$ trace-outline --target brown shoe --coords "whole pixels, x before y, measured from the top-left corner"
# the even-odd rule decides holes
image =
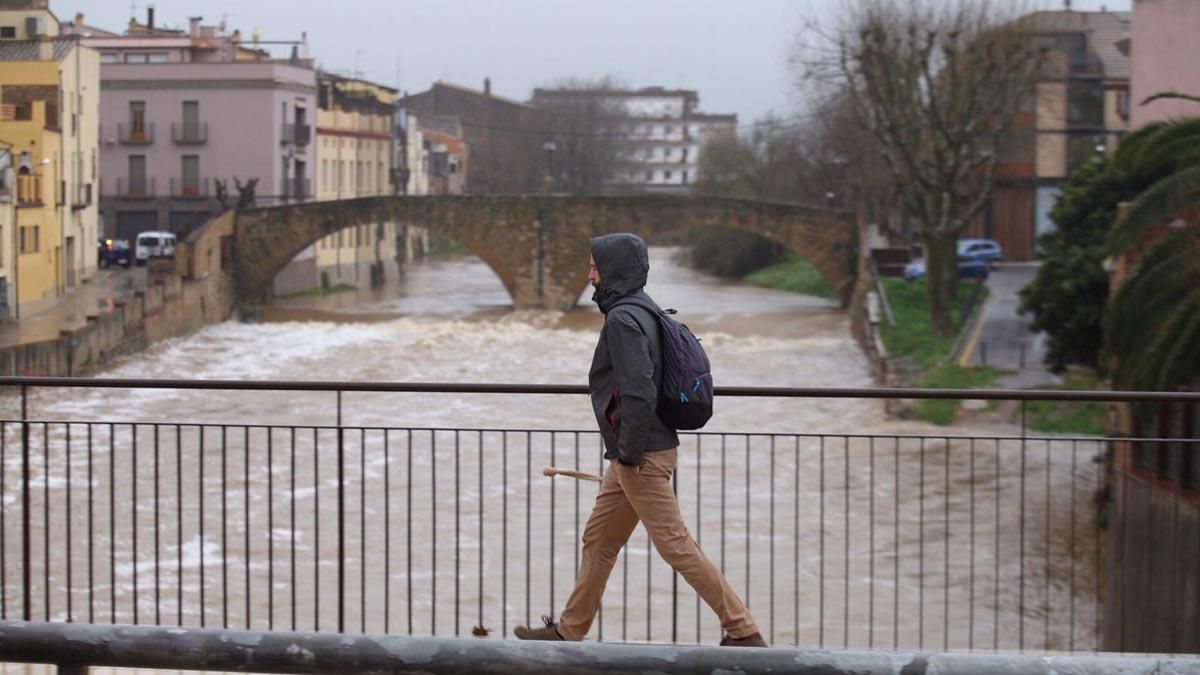
[[[525,626],[517,626],[514,630],[515,637],[522,640],[559,641],[564,641],[564,638],[556,631],[556,624],[549,615],[541,617],[546,625],[541,628],[532,628]]]
[[[727,635],[720,641],[720,646],[751,647],[769,647],[758,631],[742,638],[737,638]]]

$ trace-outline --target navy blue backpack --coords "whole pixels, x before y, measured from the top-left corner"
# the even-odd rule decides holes
[[[678,430],[694,430],[703,427],[713,415],[714,386],[709,359],[699,341],[687,327],[669,316],[675,310],[660,310],[652,304],[639,298],[624,298],[613,306],[632,305],[645,309],[657,319],[660,328],[662,370],[656,409],[659,419],[668,427]]]

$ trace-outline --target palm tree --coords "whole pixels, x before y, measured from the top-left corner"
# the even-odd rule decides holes
[[[1113,295],[1105,320],[1105,353],[1115,365],[1111,376],[1116,387],[1128,389],[1163,390],[1200,382],[1200,301],[1200,116],[1148,126],[1128,138],[1121,146],[1114,161],[1126,165],[1131,172],[1163,176],[1140,193],[1118,218],[1108,239],[1109,253],[1115,256],[1136,255],[1136,263]],[[1167,98],[1200,99],[1170,92],[1146,99]]]

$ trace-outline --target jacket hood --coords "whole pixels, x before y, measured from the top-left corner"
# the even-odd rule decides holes
[[[593,299],[605,313],[616,301],[639,291],[645,287],[647,281],[649,268],[648,251],[646,244],[640,237],[630,233],[616,233],[596,237],[590,240],[590,252],[596,264],[600,277],[600,286],[593,295]]]

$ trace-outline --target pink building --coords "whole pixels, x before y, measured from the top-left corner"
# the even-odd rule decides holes
[[[1200,44],[1197,40],[1197,31],[1200,26],[1200,3],[1196,0],[1133,0],[1131,99],[1133,127],[1140,127],[1151,122],[1179,117],[1200,115],[1200,103],[1177,100],[1160,100],[1144,106],[1139,104],[1148,97],[1160,92],[1171,90],[1200,96]]]
[[[238,203],[238,185],[255,180],[256,206],[311,199],[315,149],[310,147],[316,110],[316,75],[310,60],[300,57],[307,46],[302,42],[293,43],[291,59],[273,59],[253,42],[245,43],[238,32],[227,34],[222,27],[202,26],[200,18],[192,18],[187,29],[156,28],[152,8],[144,25],[132,21],[123,35],[88,27],[80,16],[64,31],[82,35],[83,44],[101,52],[100,206],[106,234],[132,240],[138,232],[150,230],[191,231],[221,209]]]

